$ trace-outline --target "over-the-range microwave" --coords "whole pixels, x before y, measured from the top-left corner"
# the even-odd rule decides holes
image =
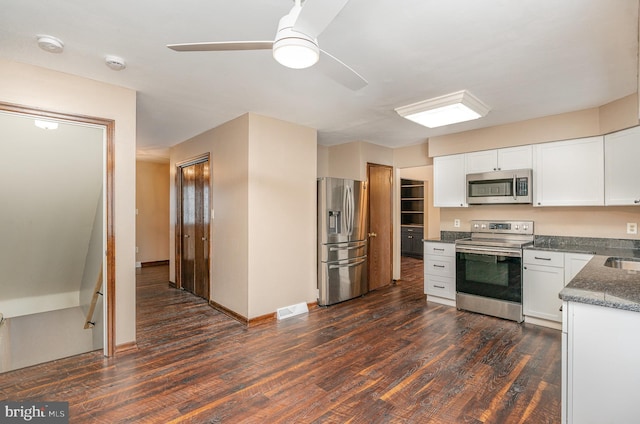
[[[467,190],[466,195],[467,204],[471,205],[490,204],[532,204],[532,169],[519,169],[517,170],[497,171],[469,174],[466,175],[466,186]]]

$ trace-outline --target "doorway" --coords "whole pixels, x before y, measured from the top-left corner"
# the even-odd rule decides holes
[[[396,190],[395,199],[396,220],[394,222],[396,230],[394,239],[400,248],[394,251],[394,280],[403,279],[403,269],[405,261],[401,260],[403,251],[410,250],[416,253],[420,251],[419,255],[409,255],[418,258],[423,258],[423,239],[440,238],[440,209],[433,206],[433,165],[424,165],[404,168],[395,168],[395,176],[396,180],[394,186]],[[422,215],[422,222],[420,226],[420,216],[416,217],[415,203],[416,199],[418,204],[422,204],[422,212],[418,212],[417,215]],[[415,190],[423,190],[423,195],[416,197]],[[413,227],[413,232],[407,231],[409,227]],[[416,184],[404,180],[415,180]],[[409,186],[403,188],[403,181]],[[404,249],[412,245],[414,249]],[[422,184],[423,188],[415,187]],[[409,240],[408,235],[414,236]],[[410,243],[404,247],[403,243]],[[416,235],[416,226],[418,230]]]
[[[393,267],[393,226],[392,222],[393,216],[393,201],[392,194],[393,168],[390,166],[367,163],[367,178],[369,185],[369,239],[368,262],[369,290],[373,290],[390,285],[393,281],[392,275]]]
[[[176,261],[176,286],[205,299],[209,300],[209,253],[210,249],[209,236],[210,232],[209,169],[209,155],[207,154],[177,164],[176,180],[177,194]]]
[[[113,147],[114,121],[47,111],[0,102],[1,131],[2,182],[0,189],[6,202],[3,213],[0,269],[4,275],[0,312],[4,313],[5,323],[0,325],[0,372],[100,349],[109,357],[115,352],[115,270],[113,212],[113,178],[114,166]],[[43,342],[48,349],[41,349]]]

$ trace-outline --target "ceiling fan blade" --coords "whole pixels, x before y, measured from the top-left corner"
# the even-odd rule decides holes
[[[273,41],[236,41],[234,42],[207,42],[195,43],[173,44],[166,45],[167,47],[175,51],[183,52],[186,51],[226,51],[249,50],[255,50],[272,49],[273,45]]]
[[[334,19],[346,4],[349,0],[305,0],[299,15],[292,29],[315,38],[324,31],[324,30]]]
[[[342,85],[354,91],[361,89],[368,85],[367,79],[365,79],[354,70],[340,60],[321,49],[321,57],[315,66],[322,72]]]

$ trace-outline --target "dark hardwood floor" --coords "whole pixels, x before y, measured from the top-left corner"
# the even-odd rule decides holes
[[[98,351],[2,374],[0,378],[0,397],[4,400],[68,401],[70,405],[70,423],[499,423],[560,423],[560,332],[466,312],[425,301],[422,285],[422,261],[403,257],[403,278],[396,285],[379,290],[360,298],[329,307],[312,309],[309,314],[247,328],[208,306],[206,301],[168,286],[168,266],[143,268],[138,276],[137,299],[137,349],[121,353],[114,358],[103,358]]]

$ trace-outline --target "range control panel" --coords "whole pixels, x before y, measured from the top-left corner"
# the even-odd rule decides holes
[[[475,233],[489,233],[512,234],[520,234],[533,235],[534,221],[498,221],[476,220],[470,221],[471,227],[471,231]]]

